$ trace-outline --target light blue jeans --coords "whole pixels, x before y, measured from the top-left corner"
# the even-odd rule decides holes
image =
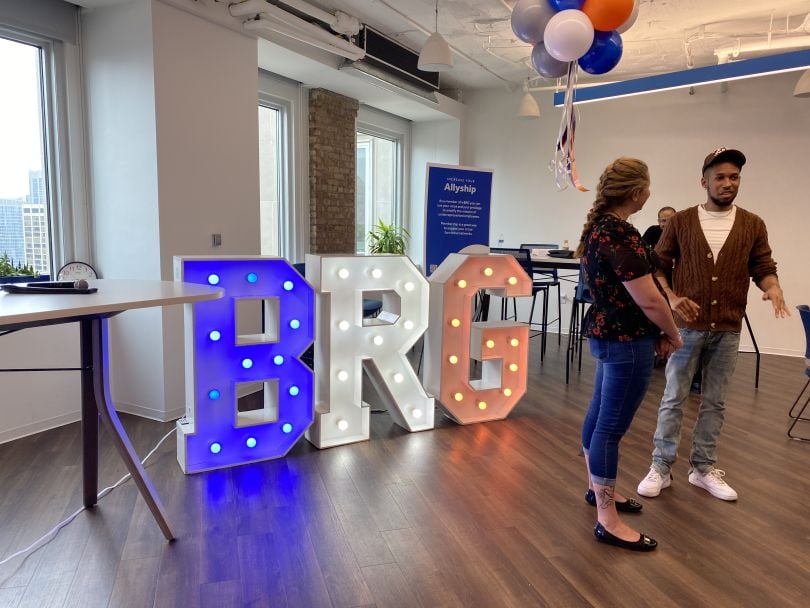
[[[666,368],[666,386],[659,410],[652,457],[653,465],[662,475],[668,475],[671,467],[676,460],[678,446],[680,442],[684,403],[689,395],[692,379],[700,361],[703,365],[703,377],[701,391],[701,403],[692,436],[692,446],[689,460],[692,467],[703,474],[711,470],[716,460],[716,446],[724,421],[726,391],[737,362],[740,332],[714,332],[680,329],[684,346],[671,356]]]

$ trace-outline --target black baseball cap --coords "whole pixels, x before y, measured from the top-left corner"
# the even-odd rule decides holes
[[[705,158],[702,169],[702,173],[706,171],[709,167],[721,162],[731,162],[741,169],[746,162],[746,158],[744,154],[738,150],[734,149],[729,149],[724,147],[720,147],[713,151]]]

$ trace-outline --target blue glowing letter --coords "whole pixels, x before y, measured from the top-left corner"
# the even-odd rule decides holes
[[[225,290],[225,297],[218,300],[186,305],[186,416],[177,423],[177,458],[184,472],[191,473],[284,456],[313,421],[313,373],[298,357],[312,342],[314,334],[314,293],[312,288],[284,259],[267,257],[238,259],[175,257],[175,280],[212,285],[211,277],[216,277],[216,284]],[[238,335],[236,315],[239,300],[261,302],[265,327],[257,333]],[[242,396],[253,394],[259,407],[246,411],[237,411],[237,392]]]

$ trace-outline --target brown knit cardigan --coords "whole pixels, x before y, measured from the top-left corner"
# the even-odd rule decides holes
[[[738,207],[733,226],[715,262],[700,225],[697,205],[677,213],[668,221],[656,248],[664,269],[672,268],[672,290],[679,296],[687,296],[700,306],[700,313],[694,322],[687,323],[675,315],[678,326],[703,331],[740,331],[743,316],[745,312],[750,278],[757,284],[768,275],[776,275],[776,264],[772,258],[765,223],[757,215]]]

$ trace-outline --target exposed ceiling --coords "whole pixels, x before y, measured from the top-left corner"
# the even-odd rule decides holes
[[[738,59],[785,52],[792,49],[810,48],[810,0],[639,0],[639,14],[635,25],[623,34],[624,54],[618,66],[608,74],[596,78],[583,73],[579,82],[599,80],[612,81],[718,63],[717,49],[742,50]],[[510,16],[515,0],[439,0],[438,30],[458,52],[453,70],[442,74],[442,87],[454,89],[490,88],[520,84],[528,76],[537,76],[529,67],[530,45],[518,41],[511,31]],[[418,51],[434,27],[435,0],[306,0],[311,4],[332,12],[339,10],[354,16],[404,45]],[[71,0],[76,4],[89,8],[120,3],[127,0]],[[204,2],[231,3],[224,0],[200,0]],[[758,47],[751,51],[743,50],[750,46]],[[285,0],[271,0],[275,5]]]
[[[640,0],[639,13],[635,26],[623,34],[624,53],[618,67],[603,77],[581,76],[580,81],[597,80],[620,80],[632,77],[716,64],[715,49],[735,46],[747,42],[767,43],[770,32],[772,40],[790,37],[805,44],[794,48],[810,48],[810,0]],[[518,84],[530,74],[528,60],[532,47],[517,40],[511,30],[510,17],[515,0],[439,0],[438,29],[451,45],[480,64],[456,56],[454,70],[442,74],[443,85],[455,88],[490,88],[503,84],[496,75]],[[409,47],[418,50],[427,38],[424,30],[433,30],[435,1],[429,0],[312,0],[313,4],[329,9],[338,9],[354,15]],[[768,49],[757,52],[741,54],[739,58],[784,52],[788,49]],[[412,22],[422,25],[421,32]]]

